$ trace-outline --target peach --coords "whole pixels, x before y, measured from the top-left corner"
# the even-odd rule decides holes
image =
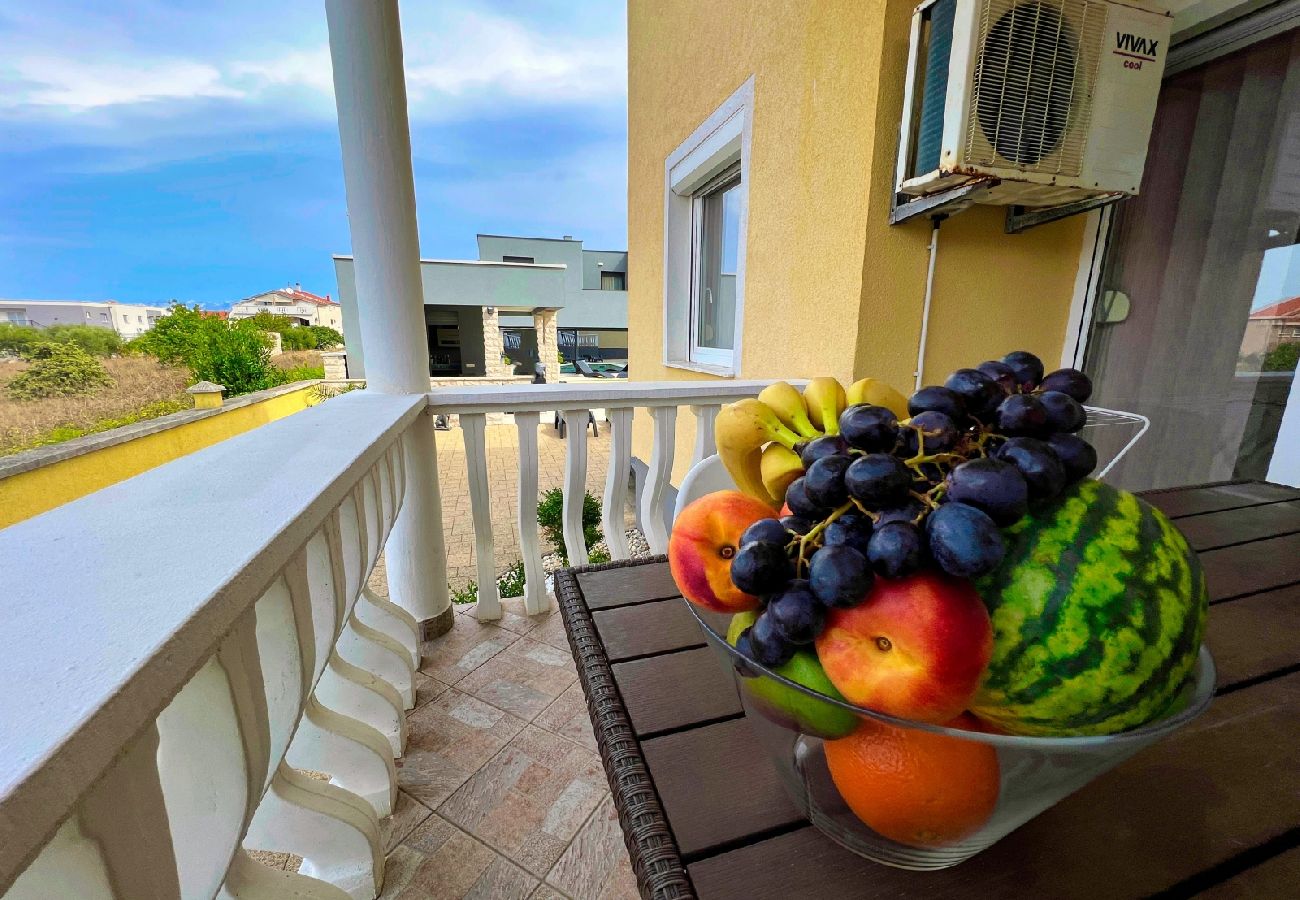
[[[936,723],[948,722],[968,707],[992,654],[993,636],[988,611],[970,582],[927,571],[902,579],[878,579],[865,601],[854,608],[830,610],[824,631],[815,641],[819,658],[831,682],[850,702],[900,718]]]
[[[688,600],[716,612],[733,613],[759,608],[759,598],[741,591],[733,585],[730,576],[731,561],[737,552],[741,535],[753,522],[773,516],[773,511],[769,506],[738,491],[719,491],[701,497],[687,506],[673,524],[668,551],[670,569],[678,588]]]

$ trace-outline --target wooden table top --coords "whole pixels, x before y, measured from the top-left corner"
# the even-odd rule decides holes
[[[1186,727],[1099,778],[967,862],[943,871],[916,873],[874,864],[831,843],[798,814],[777,781],[776,771],[745,720],[731,675],[709,647],[661,559],[558,573],[556,589],[632,859],[644,897],[722,898],[1001,897],[1097,898],[1195,895],[1222,898],[1300,897],[1300,490],[1257,482],[1239,482],[1148,492],[1143,497],[1172,517],[1202,558],[1212,596],[1207,639],[1218,669],[1216,698],[1207,712]]]

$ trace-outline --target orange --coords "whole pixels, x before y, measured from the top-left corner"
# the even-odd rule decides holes
[[[917,846],[941,846],[971,835],[987,821],[996,807],[999,793],[999,768],[995,749],[987,744],[865,720],[852,735],[824,743],[826,760],[835,785],[852,812],[876,833],[900,843]],[[978,730],[978,722],[967,713],[947,724],[955,729]]]

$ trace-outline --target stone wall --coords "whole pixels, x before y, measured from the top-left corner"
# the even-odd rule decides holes
[[[502,363],[502,357],[504,346],[499,323],[499,316],[495,307],[482,307],[483,336],[485,367],[484,376],[489,379],[510,377],[513,373],[513,367]]]
[[[347,379],[348,373],[345,351],[322,352],[321,356],[323,361],[325,381],[342,381]]]
[[[535,334],[536,333],[539,360],[546,365],[546,369],[549,381],[557,381],[560,373],[557,319],[557,310],[539,310],[533,314]]]

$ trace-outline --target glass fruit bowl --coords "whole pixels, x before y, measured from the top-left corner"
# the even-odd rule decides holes
[[[726,619],[687,604],[709,642],[732,673],[749,722],[771,758],[790,797],[808,820],[832,841],[867,859],[904,869],[931,870],[954,866],[979,852],[1105,772],[1189,722],[1209,705],[1215,685],[1215,667],[1204,645],[1170,715],[1137,729],[1105,736],[1035,737],[996,733],[969,715],[960,720],[973,730],[903,720],[832,699],[773,672],[739,653],[714,627]]]

